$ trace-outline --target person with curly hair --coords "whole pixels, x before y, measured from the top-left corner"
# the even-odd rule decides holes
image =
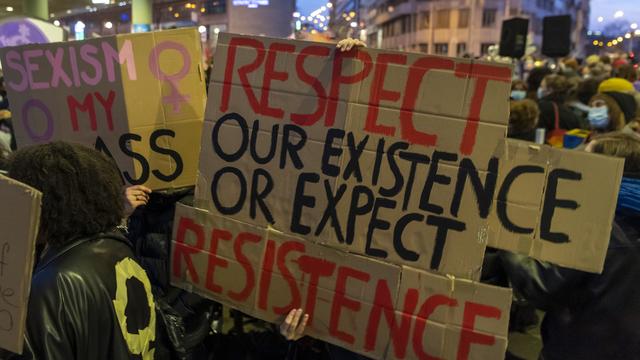
[[[24,358],[51,359],[150,359],[154,356],[155,324],[155,308],[147,275],[134,259],[133,250],[129,242],[116,229],[123,217],[124,208],[122,184],[117,167],[111,159],[90,148],[62,142],[53,143],[23,148],[12,154],[8,163],[8,176],[42,191],[43,196],[37,244],[41,249],[33,274],[28,310]]]
[[[508,137],[532,142],[535,141],[535,136],[536,128],[538,123],[539,111],[537,104],[533,101],[528,99],[517,101],[511,101],[510,108],[510,112],[508,132]]]

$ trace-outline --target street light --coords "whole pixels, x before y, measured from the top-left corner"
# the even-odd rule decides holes
[[[626,33],[624,37],[626,39],[630,39],[631,38],[631,34],[630,33]]]
[[[333,6],[334,5],[330,2],[329,1],[326,5],[327,8],[331,9]]]
[[[198,32],[201,34],[205,33],[206,31],[206,27],[204,25],[200,25],[198,28]]]
[[[632,23],[630,26],[630,28],[634,30],[638,28],[638,24],[636,23]]]
[[[598,22],[603,22],[604,20],[605,19],[601,16],[600,15],[597,19]]]
[[[616,39],[618,42],[622,42],[623,41],[623,37],[621,36]]]
[[[624,16],[624,12],[621,10],[619,10],[614,13],[614,18],[619,18]]]
[[[59,27],[61,23],[60,22],[59,20],[54,20],[53,23],[54,25]]]
[[[105,21],[104,27],[107,29],[112,29],[113,25],[112,22],[108,21],[106,23]]]

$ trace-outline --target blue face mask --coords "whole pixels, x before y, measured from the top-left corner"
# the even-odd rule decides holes
[[[590,107],[587,117],[592,128],[597,129],[602,129],[606,128],[609,124],[609,120],[608,107],[604,106],[599,107]]]
[[[511,99],[516,100],[523,100],[526,96],[526,92],[523,90],[512,90],[511,93]]]
[[[540,99],[541,99],[548,95],[548,92],[544,89],[541,87],[539,87],[537,91],[537,98]]]

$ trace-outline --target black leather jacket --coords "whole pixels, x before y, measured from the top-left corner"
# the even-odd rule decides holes
[[[640,213],[617,213],[615,220],[602,274],[594,274],[563,268],[531,259],[527,257],[502,252],[501,259],[514,289],[537,307],[546,311],[541,330],[543,341],[542,357],[546,360],[564,359],[640,359]]]
[[[131,246],[127,239],[116,233],[108,233],[74,241],[64,246],[49,249],[39,261],[34,271],[28,308],[25,349],[22,358],[31,359],[60,359],[64,360],[81,359],[153,359],[155,335],[155,310],[148,279],[145,272],[135,263]]]

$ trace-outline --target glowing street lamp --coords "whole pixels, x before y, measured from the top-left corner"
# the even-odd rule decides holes
[[[630,28],[634,30],[638,28],[638,24],[636,23],[632,23],[630,26]]]
[[[600,16],[597,18],[598,23],[599,22],[603,22],[604,21],[604,17]]]
[[[109,21],[107,21],[106,23],[105,21],[104,27],[107,29],[112,29],[113,27],[113,23]]]
[[[626,33],[624,37],[626,39],[630,39],[631,38],[631,34],[630,33]]]
[[[614,18],[619,18],[624,16],[624,12],[621,10],[619,10],[614,13]]]

